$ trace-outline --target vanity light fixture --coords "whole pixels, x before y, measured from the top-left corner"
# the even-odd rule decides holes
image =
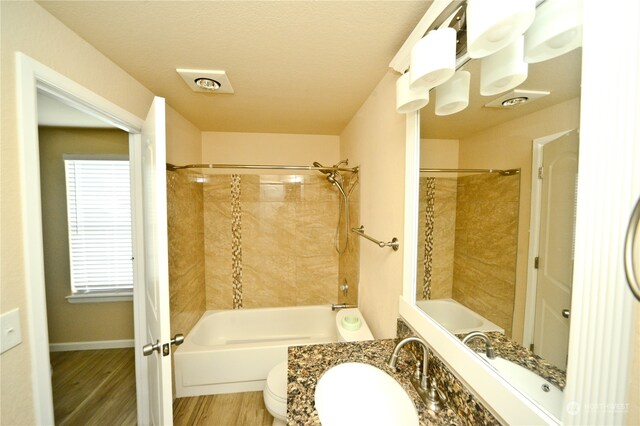
[[[533,21],[536,13],[536,0],[468,0],[466,13],[467,21],[467,52],[471,58],[483,58],[501,50],[510,44],[527,30]]]
[[[416,111],[427,105],[429,101],[429,91],[426,89],[411,89],[409,82],[410,78],[410,73],[407,72],[398,78],[396,82],[396,109],[398,113],[408,113]]]
[[[581,46],[582,42],[582,6],[583,0],[547,0],[537,8],[535,20],[525,35],[525,41],[524,60],[529,63],[535,63],[552,59]]]
[[[428,90],[446,81],[454,74],[456,66],[456,30],[450,27],[446,27],[431,31],[415,44],[411,51],[410,72],[410,85],[411,89],[421,89]]]
[[[470,72],[466,71],[457,71],[451,79],[436,88],[436,94],[435,115],[442,116],[453,114],[463,110],[468,106],[469,102]]]
[[[506,47],[495,53],[487,57],[481,59],[480,94],[484,96],[489,96],[504,92],[516,87],[526,80],[528,75],[528,65],[524,60],[524,36],[519,36],[516,40]]]

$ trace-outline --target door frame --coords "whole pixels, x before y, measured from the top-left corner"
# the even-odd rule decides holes
[[[144,257],[142,217],[141,144],[140,132],[144,121],[138,117],[52,69],[18,51],[15,56],[16,66],[20,182],[24,263],[27,313],[27,328],[31,366],[31,376],[36,424],[54,424],[54,417],[51,381],[45,285],[40,182],[38,127],[37,112],[37,90],[44,91],[65,103],[81,110],[129,133],[129,148],[132,173],[132,189],[134,272],[136,282],[144,282]],[[136,377],[136,387],[139,425],[148,423],[149,413],[148,402],[142,392],[148,381],[146,369],[141,367],[144,363],[141,349],[145,326],[144,304],[141,296],[144,287],[134,285],[133,301]]]
[[[538,169],[542,166],[544,145],[577,129],[570,129],[534,139],[532,143],[531,200],[528,256],[527,263],[527,278],[523,338],[523,346],[529,348],[533,342],[535,322],[535,305],[537,290],[538,271],[535,267],[535,259],[538,255],[539,249],[539,244],[540,220],[542,197],[542,181],[538,177]]]

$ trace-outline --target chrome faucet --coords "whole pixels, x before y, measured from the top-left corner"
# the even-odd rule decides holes
[[[354,304],[332,304],[331,307],[332,311],[340,310],[341,309],[355,308],[358,306]]]
[[[447,400],[446,396],[437,388],[434,377],[429,383],[428,376],[428,359],[429,351],[427,343],[421,338],[412,336],[401,340],[395,347],[392,354],[389,359],[387,364],[393,371],[397,371],[397,361],[400,350],[409,342],[415,342],[422,346],[423,352],[423,358],[421,362],[419,361],[417,367],[416,372],[412,378],[411,382],[418,393],[429,409],[436,412],[443,408],[443,402]]]
[[[487,358],[492,359],[496,358],[496,354],[490,339],[485,333],[479,331],[475,331],[468,334],[463,338],[462,343],[465,344],[474,339],[479,339],[485,341],[485,351]]]

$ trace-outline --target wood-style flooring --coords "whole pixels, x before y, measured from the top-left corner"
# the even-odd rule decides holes
[[[134,353],[132,348],[120,349],[56,352],[50,353],[53,370],[52,379],[55,421],[57,425],[136,425],[136,399]],[[173,407],[175,425],[251,426],[271,425],[273,418],[265,408],[261,391],[244,393],[213,395],[175,399]]]
[[[136,425],[136,402],[135,379],[134,352],[132,348],[117,349],[56,352],[50,353],[53,370],[52,382],[55,423],[59,425]]]

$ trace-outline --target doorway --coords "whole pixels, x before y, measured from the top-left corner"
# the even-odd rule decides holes
[[[71,419],[89,421],[100,412],[100,421],[112,423],[128,410],[128,417],[135,419],[134,319],[132,298],[131,207],[131,191],[129,175],[129,134],[60,102],[44,93],[38,92],[38,122],[45,284],[55,423],[67,422]],[[114,395],[122,396],[121,408],[113,407],[111,411],[105,410],[104,395],[114,381],[123,385]],[[109,358],[119,361],[110,364]]]
[[[533,166],[535,178],[532,182],[532,205],[530,259],[525,335],[533,352],[561,369],[566,370],[569,333],[570,328],[571,292],[574,252],[579,140],[577,129],[535,141]]]
[[[38,131],[37,92],[45,93],[65,104],[81,110],[127,133],[135,178],[132,182],[134,200],[134,256],[138,259],[144,258],[144,249],[135,241],[142,241],[142,211],[139,200],[143,191],[140,176],[141,131],[144,121],[49,68],[19,52],[16,56],[17,65],[19,110],[20,163],[23,202],[22,207],[27,297],[28,334],[30,338],[30,359],[36,422],[40,424],[54,424],[49,347],[49,339],[46,303],[41,193],[39,170],[40,161]],[[138,406],[138,422],[148,423],[148,403],[145,399],[145,389],[148,385],[147,375],[143,368],[135,368],[136,399]],[[134,286],[133,306],[135,346],[141,348],[146,324],[144,317],[144,304],[137,302],[143,300]],[[134,263],[134,282],[144,282],[145,272]],[[135,366],[145,365],[141,351],[135,350]]]

